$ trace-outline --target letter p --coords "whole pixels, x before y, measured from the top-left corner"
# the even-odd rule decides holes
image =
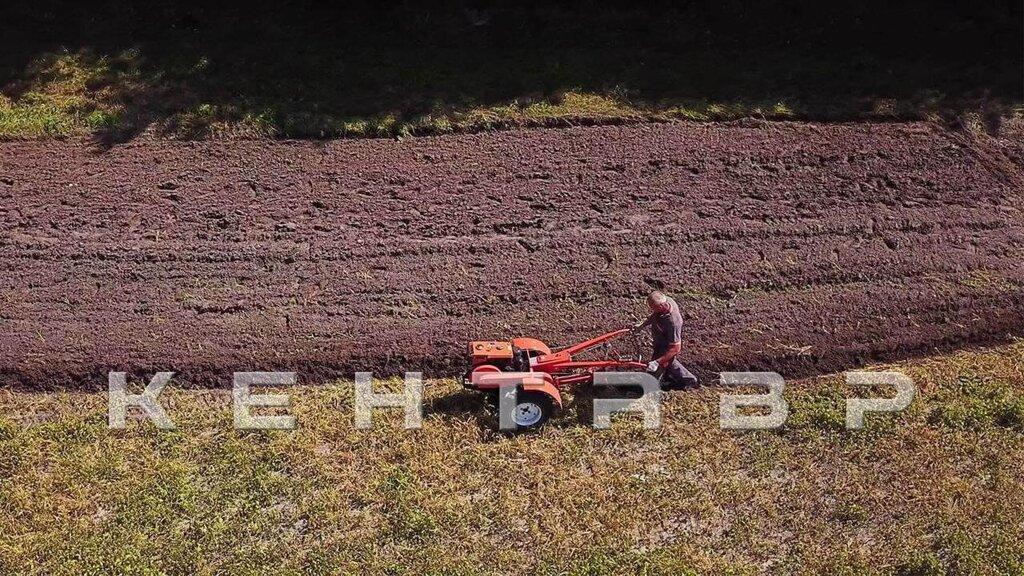
[[[915,396],[915,388],[911,379],[902,373],[892,372],[847,372],[846,377],[847,386],[871,386],[890,385],[895,387],[898,393],[892,398],[852,398],[846,400],[846,414],[845,421],[847,429],[863,429],[865,412],[896,412],[907,408]]]

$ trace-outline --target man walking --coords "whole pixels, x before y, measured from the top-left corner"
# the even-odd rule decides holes
[[[648,294],[647,303],[651,313],[646,320],[634,326],[634,330],[640,330],[649,326],[653,342],[653,358],[648,365],[648,372],[662,376],[663,387],[681,389],[697,386],[697,378],[682,365],[677,357],[681,350],[682,318],[677,303],[671,298],[658,290]]]

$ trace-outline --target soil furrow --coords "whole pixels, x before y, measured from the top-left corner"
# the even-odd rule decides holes
[[[683,356],[704,374],[726,369],[771,368],[793,375],[840,369],[869,361],[1020,335],[1024,322],[1024,220],[1020,209],[1019,164],[992,160],[1001,148],[987,141],[952,136],[929,124],[783,124],[752,126],[670,124],[534,130],[393,141],[281,142],[181,142],[141,139],[100,153],[86,142],[28,141],[0,143],[0,372],[8,381],[39,387],[104,386],[106,371],[174,370],[197,384],[228,383],[232,370],[293,369],[306,379],[370,370],[384,373],[416,368],[456,376],[466,340],[529,334],[560,345],[629,323],[643,313],[642,294],[657,287],[676,295],[688,319]]]

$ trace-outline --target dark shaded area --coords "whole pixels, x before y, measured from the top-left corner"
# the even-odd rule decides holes
[[[8,4],[0,27],[0,87],[12,99],[25,89],[25,70],[43,54],[86,49],[99,57],[121,58],[116,65],[137,67],[142,81],[110,88],[128,112],[121,139],[156,120],[179,133],[201,133],[210,121],[252,119],[274,127],[281,136],[333,136],[346,118],[393,117],[397,122],[446,110],[554,98],[569,89],[608,94],[642,104],[705,102],[785,102],[804,118],[848,118],[877,111],[878,99],[896,99],[895,116],[923,109],[953,110],[1022,100],[1022,3],[1011,0],[940,2],[829,2],[798,0],[768,3],[703,1],[657,2],[637,6],[627,2],[573,2],[556,6],[543,2],[447,2],[430,5],[408,2],[155,2],[46,0]]]

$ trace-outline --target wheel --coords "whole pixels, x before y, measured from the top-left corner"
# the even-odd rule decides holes
[[[536,430],[543,426],[554,412],[554,403],[549,395],[541,392],[520,390],[517,393],[516,404],[511,415],[519,430]]]

